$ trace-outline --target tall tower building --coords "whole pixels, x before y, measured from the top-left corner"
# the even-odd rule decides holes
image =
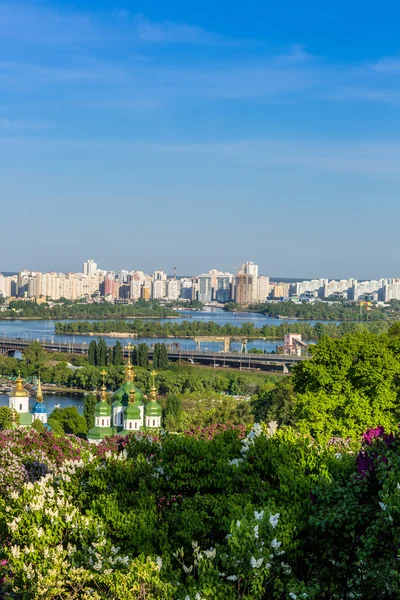
[[[83,263],[83,271],[84,275],[88,276],[89,275],[91,276],[96,274],[97,270],[97,263],[93,261],[95,260],[89,259],[87,261]]]

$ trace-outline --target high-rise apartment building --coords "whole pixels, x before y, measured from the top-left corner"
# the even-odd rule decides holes
[[[181,288],[180,280],[174,279],[168,279],[167,282],[167,289],[166,296],[167,300],[178,300],[180,296]]]
[[[258,277],[258,265],[254,264],[251,260],[251,262],[247,262],[242,265],[240,272],[240,274],[243,274],[251,276],[255,279]]]
[[[14,279],[15,281],[15,277],[7,276],[0,274],[0,295],[4,298],[8,298],[12,296],[12,285]]]
[[[212,276],[209,274],[203,274],[198,276],[198,300],[203,303],[207,303],[211,302],[213,289],[212,282]]]
[[[91,276],[96,274],[97,272],[97,263],[93,261],[95,260],[89,259],[87,261],[83,263],[83,271],[84,275]]]
[[[235,292],[234,297],[235,301],[239,304],[250,304],[253,300],[254,295],[253,291],[254,279],[252,275],[249,275],[240,273],[236,276],[235,283]]]
[[[120,270],[118,273],[118,282],[122,284],[128,282],[129,272],[126,270]]]

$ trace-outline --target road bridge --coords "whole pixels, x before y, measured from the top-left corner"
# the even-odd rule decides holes
[[[223,368],[254,369],[268,371],[275,371],[286,373],[296,364],[308,358],[301,356],[291,355],[239,353],[235,352],[214,352],[206,350],[184,350],[172,344],[167,347],[169,360],[177,362],[212,366],[216,368]],[[64,342],[51,340],[38,341],[44,349],[50,352],[57,352],[86,355],[89,351],[87,342],[77,343],[72,340]],[[23,352],[33,341],[19,338],[0,337],[0,354],[7,355],[14,355],[16,351]],[[152,358],[154,352],[153,348],[149,346],[149,357]],[[128,350],[123,347],[123,356],[128,357]]]

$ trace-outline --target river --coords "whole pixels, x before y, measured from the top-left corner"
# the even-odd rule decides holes
[[[82,414],[83,410],[84,395],[80,393],[74,394],[53,394],[45,391],[43,394],[48,413],[49,415],[58,404],[62,408],[74,406],[77,408],[79,413]],[[9,398],[7,394],[0,394],[0,406],[8,406]],[[31,412],[36,401],[35,397],[30,397],[30,410]]]
[[[25,340],[51,341],[56,347],[58,342],[65,342],[89,344],[94,338],[90,336],[76,336],[54,335],[55,322],[67,322],[71,320],[57,320],[0,320],[0,336],[15,338],[19,337]],[[182,317],[173,320],[178,324],[186,320],[193,320],[206,322],[213,321],[220,325],[231,324],[239,327],[244,323],[252,323],[255,327],[259,328],[265,325],[279,325],[285,322],[295,323],[296,319],[285,320],[254,313],[230,313],[217,308],[213,308],[206,311],[179,311]],[[141,338],[137,339],[105,337],[107,345],[114,345],[118,339],[122,344],[133,343],[146,343],[152,346],[155,342],[170,344],[174,342],[180,344],[183,350],[191,350],[196,348],[195,342],[189,339],[153,338]],[[270,352],[276,349],[276,345],[282,345],[284,340],[255,340],[248,343],[248,348],[256,348]],[[201,348],[217,351],[222,349],[222,344],[215,342],[203,342]],[[146,321],[170,322],[170,319],[155,319],[145,318]],[[240,344],[232,342],[232,350],[239,349]],[[319,321],[307,321],[311,326]],[[95,321],[95,318],[88,321]]]

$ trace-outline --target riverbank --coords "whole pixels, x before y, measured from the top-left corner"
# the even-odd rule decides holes
[[[91,316],[83,317],[85,316],[67,317],[41,316],[23,317],[25,316],[2,316],[0,312],[0,321],[49,321],[53,320],[58,321],[62,319],[64,321],[92,321],[94,320],[99,321],[116,320],[120,321],[129,320],[143,320],[172,319],[182,319],[181,315],[163,316],[153,316],[149,315],[145,316],[131,316],[121,317],[112,315],[108,317],[100,316],[95,317]]]

